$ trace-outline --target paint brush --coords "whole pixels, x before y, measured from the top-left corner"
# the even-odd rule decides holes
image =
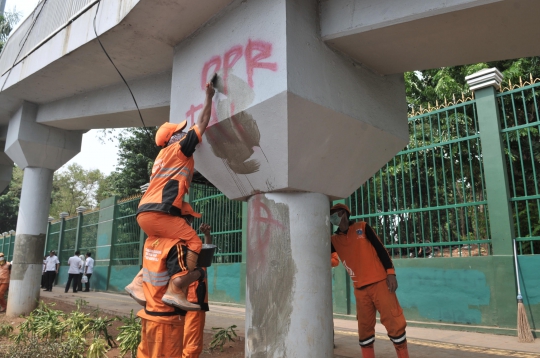
[[[212,84],[215,90],[221,93],[224,93],[224,85],[223,81],[217,73],[215,73],[212,77],[210,81]]]

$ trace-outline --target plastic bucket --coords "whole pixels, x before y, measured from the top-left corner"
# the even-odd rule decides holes
[[[197,266],[200,267],[210,267],[214,256],[215,250],[217,246],[208,244],[203,244],[201,251],[199,254],[198,259]]]

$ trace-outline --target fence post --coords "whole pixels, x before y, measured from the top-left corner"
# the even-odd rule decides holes
[[[500,132],[500,120],[499,109],[496,96],[496,89],[500,88],[503,76],[496,68],[482,70],[466,77],[466,81],[475,95],[480,135],[488,205],[489,221],[493,255],[500,256],[509,256],[513,255],[512,240],[515,234],[512,211],[510,204],[510,196],[507,170],[504,153],[504,148]]]
[[[95,290],[107,291],[109,285],[111,261],[112,257],[112,245],[114,241],[115,229],[116,207],[118,198],[115,196],[100,201],[100,207],[97,234],[94,274],[93,279]],[[94,281],[94,276],[97,280]]]
[[[46,256],[47,256],[47,247],[51,228],[52,222],[55,219],[51,216],[49,216],[48,219],[47,231],[45,240],[44,251],[43,255]]]
[[[75,241],[74,246],[74,251],[80,250],[79,249],[81,240],[80,239],[81,230],[83,222],[83,214],[87,209],[86,207],[82,206],[76,208],[76,211],[78,215],[78,221],[77,225]]]
[[[59,238],[57,251],[57,256],[59,261],[61,262],[61,248],[62,242],[64,238],[65,224],[65,218],[69,216],[70,215],[66,212],[60,212],[59,215],[61,219],[60,226]]]

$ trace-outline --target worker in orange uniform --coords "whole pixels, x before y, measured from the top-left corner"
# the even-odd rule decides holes
[[[394,267],[391,259],[383,244],[370,226],[365,221],[355,222],[349,221],[350,209],[345,204],[335,204],[330,211],[330,222],[338,228],[331,239],[331,251],[337,253],[353,282],[356,301],[359,340],[363,358],[375,358],[374,351],[376,312],[380,313],[381,322],[387,330],[389,338],[393,342],[398,358],[409,358],[406,337],[406,321],[395,293],[398,287]]]
[[[199,358],[203,348],[203,336],[206,312],[209,311],[208,300],[208,286],[207,279],[206,276],[204,280],[198,280],[191,284],[188,289],[188,294],[187,298],[189,302],[195,303],[201,306],[201,311],[188,311],[185,318],[184,332],[183,351],[182,358]],[[198,229],[205,235],[204,243],[209,245],[212,244],[211,229],[210,225],[202,223]]]
[[[196,147],[201,141],[211,116],[212,99],[215,92],[212,83],[207,83],[205,103],[196,123],[186,132],[187,121],[185,120],[179,124],[165,123],[157,131],[155,140],[157,145],[163,148],[158,155],[153,166],[149,186],[141,200],[137,212],[137,221],[139,225],[149,238],[156,238],[173,241],[177,244],[170,248],[179,257],[179,271],[175,273],[169,272],[170,280],[166,282],[168,291],[160,298],[164,303],[186,311],[193,310],[200,310],[200,306],[188,302],[186,296],[189,285],[202,277],[205,271],[196,267],[198,256],[202,246],[202,242],[187,220],[182,216],[183,204],[183,196],[188,193],[194,170],[194,162],[193,155]],[[144,306],[148,298],[142,284],[152,279],[141,270],[132,282],[125,289],[138,303]],[[143,257],[143,269],[146,261]]]
[[[5,299],[5,294],[9,287],[10,276],[11,268],[11,263],[8,263],[5,258],[3,253],[0,253],[0,312],[6,312],[7,303]]]

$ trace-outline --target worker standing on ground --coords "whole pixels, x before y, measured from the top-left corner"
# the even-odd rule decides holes
[[[208,301],[208,287],[206,275],[205,274],[205,279],[195,281],[189,286],[187,299],[191,302],[200,305],[201,310],[197,311],[188,311],[185,317],[184,334],[184,344],[182,358],[199,358],[200,355],[203,349],[203,336],[206,314],[209,310]],[[212,245],[211,229],[210,225],[202,223],[198,229],[205,235],[204,244]]]
[[[380,312],[380,320],[387,330],[389,338],[393,342],[398,358],[409,358],[406,337],[406,321],[395,293],[398,287],[394,267],[391,259],[383,244],[370,226],[365,222],[353,222],[349,220],[350,214],[349,208],[343,204],[335,204],[330,211],[330,222],[338,228],[331,239],[332,251],[337,253],[353,282],[356,301],[359,340],[363,358],[375,358],[374,352],[376,312]]]
[[[10,275],[11,267],[11,263],[8,263],[5,258],[3,253],[0,253],[0,312],[6,312],[7,303],[5,299],[5,294],[9,287]]]

